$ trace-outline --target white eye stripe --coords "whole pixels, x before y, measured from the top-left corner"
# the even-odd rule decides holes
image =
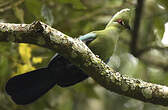
[[[112,20],[116,19],[116,17],[117,17],[121,14],[127,12],[129,12],[131,10],[127,8],[125,9],[124,9],[118,12],[113,16]]]

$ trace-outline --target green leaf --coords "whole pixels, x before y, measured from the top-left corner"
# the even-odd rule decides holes
[[[161,5],[166,9],[168,9],[168,0],[158,0],[157,2]]]
[[[0,56],[0,67],[1,69],[0,73],[0,77],[5,75],[7,73],[8,67],[8,59],[4,56]]]
[[[22,23],[24,23],[24,10],[20,8],[16,7],[13,8],[13,9],[16,16],[20,21]]]
[[[80,0],[57,0],[61,3],[67,3],[72,4],[74,8],[79,9],[86,9],[86,7],[82,4]]]
[[[26,6],[30,13],[32,13],[35,17],[40,18],[41,18],[41,14],[42,2],[39,0],[25,0]]]
[[[154,26],[156,30],[155,33],[159,40],[160,39],[161,40],[163,36],[165,28],[164,26],[165,22],[165,19],[161,16],[157,17],[156,17],[154,21]]]
[[[93,83],[84,83],[80,85],[75,85],[74,88],[79,92],[82,94],[85,94],[88,98],[92,98],[99,99],[100,98],[98,94],[95,90],[96,89],[94,89],[96,85]],[[88,80],[90,80],[89,78]]]
[[[45,5],[42,6],[41,14],[46,21],[46,23],[50,25],[51,27],[53,25],[54,21],[54,19],[51,9],[50,9]]]

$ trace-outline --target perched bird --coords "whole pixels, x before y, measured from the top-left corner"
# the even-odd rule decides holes
[[[67,87],[75,84],[88,78],[89,76],[86,74],[79,68],[74,65],[62,56],[57,53],[56,54],[51,60],[46,68],[42,68],[32,71],[19,75],[15,76],[8,80],[7,84],[6,85],[6,90],[7,94],[11,96],[12,100],[17,104],[22,105],[28,104],[34,101],[44,94],[55,85],[58,85],[62,87]],[[91,32],[85,35],[79,37],[79,39],[86,43],[87,46],[91,49],[93,53],[99,56],[103,61],[107,63],[111,55],[112,55],[115,43],[118,38],[123,30],[129,30],[130,28],[129,24],[130,20],[129,18],[131,13],[130,9],[123,9],[115,14],[107,25],[104,30],[96,31]]]

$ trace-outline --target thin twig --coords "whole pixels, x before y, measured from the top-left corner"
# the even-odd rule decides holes
[[[3,7],[4,7],[10,4],[12,1],[5,1],[7,2],[3,2],[1,3],[0,1],[0,8]]]
[[[132,34],[132,40],[130,44],[131,52],[134,56],[138,56],[137,52],[138,46],[137,48],[138,43],[138,39],[139,35],[138,32],[139,30],[141,17],[142,13],[143,5],[144,0],[137,0],[138,2],[136,8],[136,12],[135,17],[134,26]]]
[[[75,23],[79,22],[83,20],[88,20],[86,19],[94,18],[96,15],[101,14],[105,12],[108,12],[110,10],[111,11],[115,9],[120,9],[125,7],[122,5],[120,6],[112,6],[114,7],[108,6],[104,6],[107,8],[104,8],[104,7],[96,10],[92,12],[88,13],[83,16],[81,16],[75,19],[73,19],[69,22],[74,23]]]
[[[24,1],[25,0],[20,0],[15,3],[12,3],[9,5],[2,8],[0,8],[0,13],[10,10],[12,7],[17,6],[23,3]]]

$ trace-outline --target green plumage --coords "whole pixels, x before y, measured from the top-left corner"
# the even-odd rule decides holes
[[[119,36],[119,32],[120,32],[122,31],[118,28],[114,26],[112,26],[104,30],[98,31],[96,31],[92,32],[96,34],[96,39],[89,43],[88,47],[91,49],[94,54],[99,55],[99,56],[102,60],[107,61],[112,55],[114,48],[115,43]]]
[[[114,48],[117,40],[119,38],[120,34],[123,30],[127,30],[131,29],[129,27],[130,21],[129,17],[131,14],[131,13],[130,9],[124,9],[114,15],[110,22],[109,22],[104,30],[96,31],[91,32],[85,35],[80,37],[81,40],[86,41],[86,42],[88,46],[92,51],[92,52],[100,57],[103,61],[107,61],[113,53]]]

